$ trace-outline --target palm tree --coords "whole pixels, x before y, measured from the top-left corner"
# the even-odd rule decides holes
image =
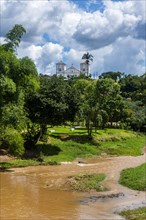
[[[91,53],[90,55],[88,51],[87,53],[83,54],[82,59],[83,59],[87,60],[85,62],[87,65],[87,77],[89,74],[89,69],[90,61],[93,61],[93,56]]]

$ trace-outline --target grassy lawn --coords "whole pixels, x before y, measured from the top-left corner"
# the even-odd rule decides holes
[[[130,188],[135,190],[146,191],[146,163],[143,164],[137,167],[133,168],[126,169],[121,172],[119,183]]]
[[[103,174],[81,174],[79,175],[71,176],[68,178],[68,182],[67,184],[72,190],[81,191],[91,191],[89,190],[103,191],[105,190],[101,184],[101,180],[102,182],[105,178],[105,175]]]
[[[47,164],[57,164],[63,161],[72,161],[77,158],[86,158],[98,155],[105,153],[108,155],[115,155],[120,156],[124,155],[137,156],[141,154],[141,151],[144,146],[145,142],[145,136],[134,132],[120,129],[110,129],[98,130],[96,134],[93,130],[93,139],[89,140],[87,135],[87,131],[84,127],[77,128],[71,132],[70,127],[55,127],[48,130],[49,138],[47,143],[39,142],[30,154],[34,155],[29,158],[23,158],[23,160],[13,160],[8,163],[1,163],[1,167],[4,168],[5,166],[14,167],[18,167],[34,165]],[[54,130],[56,132],[50,132],[50,130]]]
[[[146,207],[141,207],[143,208],[139,208],[134,210],[130,210],[124,211],[120,213],[118,213],[126,218],[126,220],[145,220],[146,218]]]

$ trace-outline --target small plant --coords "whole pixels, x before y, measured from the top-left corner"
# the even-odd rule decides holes
[[[102,182],[105,178],[105,175],[103,174],[80,174],[82,175],[71,176],[70,175],[69,180],[68,182],[69,186],[72,190],[81,191],[86,191],[93,190],[100,191],[104,191],[105,189],[101,184],[101,180]]]

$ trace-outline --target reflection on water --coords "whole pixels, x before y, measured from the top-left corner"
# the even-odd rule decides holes
[[[126,167],[130,167],[132,163],[135,167],[145,161],[145,156],[135,158],[131,157],[113,158],[112,159],[94,160],[93,166],[88,164],[83,166],[79,166],[76,164],[71,164],[58,166],[32,167],[21,169],[15,169],[15,172],[5,173],[0,173],[0,204],[1,208],[0,217],[1,220],[22,220],[20,219],[36,220],[104,220],[110,219],[113,220],[124,219],[118,215],[113,214],[113,210],[123,206],[127,206],[132,203],[135,204],[142,204],[146,205],[145,200],[145,193],[130,190],[117,184],[117,180],[119,175],[119,171]],[[111,191],[100,193],[93,192],[87,193],[80,193],[61,190],[57,190],[54,186],[60,184],[60,181],[70,175],[78,173],[88,173],[95,172],[97,173],[102,172],[106,173],[108,178],[105,182],[110,187]],[[113,193],[115,195],[120,192],[122,192],[124,196],[111,198],[112,197],[99,197],[101,196]],[[93,201],[95,197],[97,199]]]
[[[78,205],[76,201],[75,197],[77,197],[76,193],[63,191],[51,191],[46,188],[40,187],[38,179],[35,176],[35,183],[33,185],[34,179],[29,176],[10,174],[3,174],[2,172],[1,177],[1,219],[21,219],[43,219],[41,220],[49,219],[77,219],[78,209]]]

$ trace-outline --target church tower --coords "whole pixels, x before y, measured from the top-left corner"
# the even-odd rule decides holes
[[[56,75],[64,75],[64,74],[66,70],[66,64],[61,61],[57,63],[56,64]]]
[[[85,61],[84,63],[80,63],[80,72],[86,75],[87,77],[88,73],[90,73],[89,64],[88,65]]]

